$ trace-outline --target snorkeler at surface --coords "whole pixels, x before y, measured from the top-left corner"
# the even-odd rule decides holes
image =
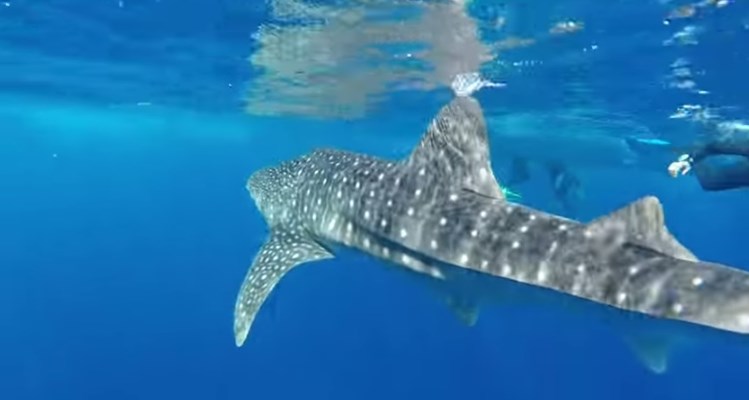
[[[730,121],[712,125],[713,134],[707,139],[698,141],[690,152],[682,155],[668,166],[668,170],[672,177],[684,175],[693,170],[702,188],[707,191],[720,191],[741,188],[749,188],[749,125],[734,121]]]

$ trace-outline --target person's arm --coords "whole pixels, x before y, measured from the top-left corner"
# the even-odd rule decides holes
[[[709,141],[697,144],[692,152],[680,155],[678,159],[670,164],[668,168],[669,173],[674,177],[684,175],[690,171],[695,164],[699,163],[707,157],[714,155],[726,155],[741,156],[749,158],[749,125],[736,121],[729,121],[713,125]]]
[[[741,156],[729,155],[718,155],[705,162],[695,165],[694,170],[694,174],[703,190],[708,191],[719,191],[736,189],[749,187],[749,158]]]
[[[690,172],[695,164],[699,163],[714,152],[712,148],[712,140],[708,141],[697,141],[690,152],[682,154],[673,162],[668,167],[669,174],[673,177],[676,177],[684,175]],[[720,125],[713,122],[709,122],[705,123],[707,131],[713,134],[720,132]]]
[[[672,162],[667,169],[672,177],[677,177],[686,174],[691,171],[692,167],[710,155],[705,146],[699,146],[696,150],[690,153],[686,153],[679,156],[676,161]]]

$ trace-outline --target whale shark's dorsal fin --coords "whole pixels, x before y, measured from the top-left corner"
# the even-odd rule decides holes
[[[425,169],[429,173],[441,177],[444,183],[460,185],[465,189],[488,197],[505,200],[504,194],[492,171],[490,157],[486,124],[481,106],[473,97],[457,97],[444,107],[432,121],[417,147],[408,158],[407,163],[414,168]]]
[[[252,324],[261,306],[276,285],[285,274],[294,267],[303,263],[331,258],[334,256],[326,249],[303,232],[274,228],[273,232],[257,254],[245,278],[236,301],[234,316],[234,326],[235,342],[238,347],[244,343],[249,333]]]
[[[610,214],[590,222],[588,226],[606,231],[609,226],[621,225],[626,235],[627,242],[649,248],[669,256],[687,261],[698,261],[698,259],[671,234],[666,227],[662,205],[656,197],[646,196]]]

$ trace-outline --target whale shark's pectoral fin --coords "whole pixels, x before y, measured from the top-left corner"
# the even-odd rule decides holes
[[[294,267],[303,263],[331,258],[334,257],[330,252],[307,235],[301,232],[275,229],[256,256],[244,280],[235,304],[234,321],[235,344],[239,347],[245,342],[252,324],[261,306],[276,285],[285,274]]]
[[[431,176],[437,176],[450,184],[461,185],[465,189],[488,197],[505,200],[504,194],[491,169],[486,123],[481,107],[477,101],[470,97],[457,97],[443,108],[432,121],[418,146],[412,153],[407,161],[411,167],[427,172]]]
[[[698,261],[694,254],[681,244],[666,228],[663,210],[661,204],[657,198],[652,196],[646,196],[608,215],[590,222],[588,226],[605,231],[614,226],[621,226],[627,236],[625,241],[652,249],[668,256],[688,261]]]
[[[663,374],[668,371],[669,360],[672,344],[670,340],[656,336],[636,335],[631,335],[625,338],[640,362],[642,362],[647,369],[656,374]]]

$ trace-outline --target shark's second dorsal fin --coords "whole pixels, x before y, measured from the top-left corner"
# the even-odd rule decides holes
[[[490,157],[486,124],[481,106],[473,97],[457,97],[444,107],[432,121],[418,146],[412,153],[407,161],[410,166],[450,181],[451,184],[462,185],[462,188],[491,198],[504,199],[504,194],[492,171]]]
[[[247,338],[252,324],[260,308],[276,285],[287,272],[299,264],[334,257],[329,251],[302,232],[275,229],[256,256],[251,267],[245,278],[236,301],[234,316],[234,329],[236,345],[241,346]]]
[[[647,247],[669,256],[687,261],[698,261],[694,254],[681,244],[668,230],[665,225],[663,209],[659,200],[653,196],[646,196],[610,214],[590,222],[587,226],[605,231],[610,226],[619,225],[623,227],[627,242]]]

